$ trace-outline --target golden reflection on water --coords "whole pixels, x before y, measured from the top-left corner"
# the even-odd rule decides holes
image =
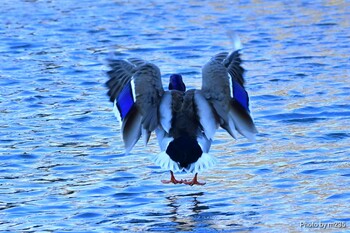
[[[242,232],[301,232],[300,221],[327,221],[348,220],[349,183],[350,165],[349,158],[349,73],[349,1],[288,2],[256,0],[244,2],[191,0],[186,2],[140,1],[107,1],[95,2],[89,1],[76,2],[73,8],[53,1],[25,1],[24,5],[40,10],[23,18],[23,7],[7,1],[13,10],[1,14],[8,22],[1,32],[4,37],[1,51],[4,55],[4,64],[2,112],[5,118],[3,130],[2,186],[1,214],[4,218],[0,230],[27,231],[73,231],[79,226],[80,231],[146,231],[158,226],[161,231],[226,231],[233,229]],[[108,101],[104,84],[107,78],[100,63],[112,49],[124,57],[139,57],[151,61],[160,66],[166,86],[170,72],[184,73],[184,80],[190,88],[201,88],[201,66],[217,52],[230,50],[232,45],[226,35],[227,30],[237,30],[244,47],[242,51],[248,90],[251,97],[251,108],[259,133],[254,144],[243,138],[235,140],[222,130],[218,131],[210,152],[219,162],[214,168],[199,175],[200,180],[208,183],[204,186],[164,185],[159,180],[169,177],[169,172],[156,167],[150,159],[160,152],[154,134],[147,148],[140,141],[129,155],[125,155],[118,124],[112,113],[112,105]],[[43,64],[65,64],[38,71]],[[180,178],[192,178],[192,174],[180,174]],[[46,228],[49,220],[53,228]],[[78,115],[88,115],[85,120]]]

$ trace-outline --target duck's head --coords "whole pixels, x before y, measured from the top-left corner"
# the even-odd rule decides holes
[[[172,74],[170,77],[169,86],[169,90],[176,90],[184,92],[186,91],[186,87],[182,79],[182,76],[179,74]]]

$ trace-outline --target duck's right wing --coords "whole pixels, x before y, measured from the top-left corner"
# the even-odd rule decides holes
[[[253,121],[250,115],[249,106],[249,99],[248,94],[244,87],[244,81],[243,76],[244,70],[241,66],[241,61],[239,51],[238,49],[230,54],[226,53],[227,52],[220,53],[215,56],[202,67],[202,93],[215,110],[215,111],[218,116],[220,126],[226,130],[232,137],[237,138],[238,133],[253,141],[255,140],[255,135],[257,131]]]
[[[162,84],[160,70],[156,65],[137,58],[130,58],[132,59],[124,60],[111,59],[108,61],[111,70],[107,72],[110,79],[105,83],[109,89],[108,94],[111,100],[114,104],[114,110],[116,117],[120,120],[123,140],[125,145],[126,153],[130,151],[143,134],[145,145],[148,142],[151,132],[157,128],[158,124],[158,107],[164,92]]]

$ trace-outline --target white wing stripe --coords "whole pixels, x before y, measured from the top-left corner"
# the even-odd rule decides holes
[[[134,78],[132,78],[130,82],[131,86],[132,93],[134,104],[136,101],[135,85]]]
[[[118,120],[120,124],[121,127],[122,123],[122,122],[120,113],[117,107],[117,102],[115,98],[113,108],[113,112],[115,116]]]
[[[230,97],[233,98],[233,87],[232,78],[230,74],[228,74],[229,83],[230,93]]]

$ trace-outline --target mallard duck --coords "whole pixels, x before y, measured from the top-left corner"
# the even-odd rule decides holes
[[[156,134],[161,152],[154,157],[154,162],[162,168],[170,171],[171,176],[170,180],[162,180],[163,183],[171,183],[175,184],[182,183],[190,185],[201,185],[206,184],[198,181],[197,173],[209,168],[215,164],[216,159],[208,153],[215,133],[220,126],[236,139],[240,134],[254,142],[257,130],[250,115],[248,94],[244,87],[244,80],[243,76],[244,70],[241,66],[240,48],[231,53],[223,52],[217,54],[208,61],[202,68],[202,86],[200,90],[187,90],[181,74],[171,74],[169,83],[168,90],[163,89],[160,69],[154,64],[138,58],[130,58],[126,60],[111,59],[107,60],[111,69],[107,73],[110,79],[106,83],[110,100],[114,105],[115,116],[120,120],[122,136],[125,147],[125,153],[129,153],[142,136],[146,146],[153,130]],[[184,171],[196,174],[192,180],[176,180],[174,172]]]

